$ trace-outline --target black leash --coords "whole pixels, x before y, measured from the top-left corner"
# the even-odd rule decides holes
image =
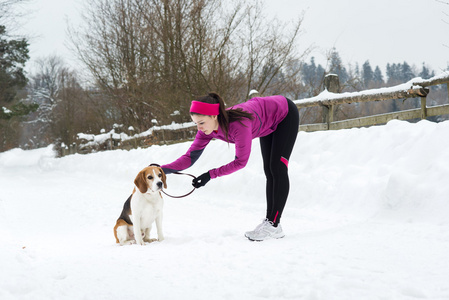
[[[167,194],[163,189],[162,192],[163,193],[168,196],[172,198],[181,198],[186,197],[193,193],[194,192],[196,188],[194,187],[190,192],[184,195],[178,196],[173,196],[169,194]],[[195,179],[197,178],[193,175],[187,173],[175,172],[174,172],[169,174],[185,175],[189,176]],[[160,165],[155,163],[153,163],[148,166],[155,166],[160,168]]]
[[[163,190],[162,191],[164,194],[172,198],[181,198],[186,197],[193,193],[194,192],[196,188],[194,187],[190,192],[184,195],[179,196],[175,196],[168,194]],[[170,174],[185,175],[186,175],[191,177],[195,179],[196,177],[193,175],[187,173],[175,172]]]

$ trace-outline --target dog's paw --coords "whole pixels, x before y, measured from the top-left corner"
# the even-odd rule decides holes
[[[145,245],[145,242],[142,240],[136,240],[136,244],[139,245],[143,245],[141,246]]]
[[[121,246],[126,245],[130,245],[135,244],[135,240],[124,240],[126,241],[121,241],[120,244]]]
[[[154,239],[144,239],[145,242],[151,243],[159,240],[152,238]]]

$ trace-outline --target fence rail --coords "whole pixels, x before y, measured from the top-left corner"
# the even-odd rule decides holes
[[[329,74],[325,80],[326,90],[315,97],[293,101],[299,109],[314,107],[322,107],[324,111],[323,116],[323,122],[315,124],[301,124],[298,130],[303,131],[334,130],[376,125],[386,123],[392,119],[407,120],[419,118],[424,119],[428,117],[449,114],[449,104],[427,107],[427,96],[430,90],[428,87],[442,84],[449,84],[449,72],[445,72],[428,80],[414,79],[406,83],[394,87],[366,90],[361,92],[345,93],[341,94],[337,93],[339,88],[338,75]],[[334,121],[335,106],[346,103],[357,103],[409,98],[416,98],[421,97],[421,108],[369,116],[339,121]]]

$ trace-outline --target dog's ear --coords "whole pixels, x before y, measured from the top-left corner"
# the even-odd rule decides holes
[[[143,170],[139,172],[134,181],[134,183],[141,193],[146,193],[148,189],[148,188],[145,175],[145,170]]]
[[[161,179],[164,185],[165,190],[167,188],[166,179],[166,175],[163,170],[163,169],[159,167],[160,171],[161,171],[162,177]]]

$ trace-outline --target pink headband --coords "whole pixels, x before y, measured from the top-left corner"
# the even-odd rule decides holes
[[[191,113],[195,113],[203,115],[219,115],[219,108],[220,104],[219,103],[215,104],[211,104],[198,101],[192,101],[190,111]]]

